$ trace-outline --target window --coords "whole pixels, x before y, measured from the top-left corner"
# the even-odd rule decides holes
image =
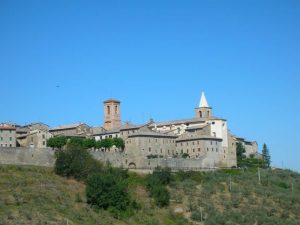
[[[194,141],[193,140],[192,145],[194,145]]]
[[[210,117],[210,113],[211,112],[207,111],[207,117]]]
[[[212,146],[212,142],[211,140],[211,144]]]
[[[9,140],[12,141],[12,137],[10,137]]]
[[[214,148],[212,148],[212,153],[214,150]]]
[[[10,144],[10,147],[12,147],[12,144]]]
[[[31,142],[33,142],[33,137],[31,137]]]
[[[187,153],[189,153],[189,149],[187,149]]]
[[[119,113],[118,112],[118,106],[115,106],[115,114]]]
[[[202,151],[200,150],[202,149],[198,148],[198,152]]]
[[[199,115],[201,119],[202,117],[202,111],[199,111]]]
[[[216,148],[216,152],[218,152],[218,148]]]
[[[42,138],[45,139],[45,135],[43,133]]]
[[[209,151],[209,148],[207,148],[207,151]]]
[[[45,141],[43,141],[43,145],[45,146]]]
[[[193,149],[193,152],[195,152],[195,149]]]
[[[107,114],[110,114],[110,106],[107,106]]]
[[[151,152],[151,147],[149,147],[149,152]]]
[[[216,122],[212,122],[213,126],[215,123]]]
[[[188,142],[186,142],[187,147],[188,146]]]
[[[3,141],[3,137],[1,137],[1,141]]]
[[[162,153],[162,149],[160,149],[160,153]]]

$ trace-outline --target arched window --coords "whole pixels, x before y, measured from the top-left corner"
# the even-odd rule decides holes
[[[207,111],[207,117],[210,117],[210,113],[211,112]]]
[[[202,111],[199,111],[199,115],[201,119],[202,117]]]
[[[107,106],[107,114],[110,114],[110,106]]]
[[[115,114],[119,113],[118,112],[118,106],[115,106]]]

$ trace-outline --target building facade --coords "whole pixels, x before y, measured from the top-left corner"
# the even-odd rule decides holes
[[[46,148],[47,146],[47,140],[52,137],[52,134],[48,131],[36,129],[37,130],[28,131],[30,132],[24,135],[21,135],[17,137],[17,145],[20,147],[40,148]]]
[[[9,124],[0,124],[0,147],[16,147],[16,128],[13,126]]]

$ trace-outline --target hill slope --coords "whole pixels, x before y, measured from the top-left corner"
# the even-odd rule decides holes
[[[262,224],[300,224],[300,175],[289,171],[279,171],[261,170],[261,184],[258,185],[257,170],[239,171],[230,170],[206,173],[192,172],[185,173],[181,172],[173,175],[173,180],[168,188],[171,194],[171,203],[169,207],[161,209],[156,206],[145,190],[144,185],[145,178],[134,174],[130,174],[130,192],[132,196],[141,205],[141,209],[130,218],[116,219],[109,212],[93,209],[85,203],[85,185],[72,179],[65,179],[54,174],[51,168],[15,166],[0,166],[0,224],[68,224],[95,224],[128,224],[132,225],[137,224],[162,225],[175,224],[230,224],[251,224],[255,225]],[[175,215],[174,211],[180,214]]]
[[[17,166],[0,166],[0,225],[3,225],[18,224],[16,225],[29,224],[39,225],[44,224],[57,224],[66,225],[68,220],[68,225],[77,224],[88,225],[97,224],[102,225],[115,224],[119,225],[128,224],[147,224],[151,225],[160,224],[187,224],[183,218],[178,216],[173,215],[169,209],[161,209],[157,208],[149,197],[142,185],[137,185],[144,180],[139,181],[139,177],[132,175],[132,184],[130,188],[133,196],[141,205],[141,210],[133,216],[129,218],[119,220],[115,218],[108,212],[101,210],[95,210],[85,203],[85,185],[72,179],[65,179],[54,174],[53,169],[39,167]]]

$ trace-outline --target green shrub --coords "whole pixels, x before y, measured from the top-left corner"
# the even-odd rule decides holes
[[[153,197],[156,203],[159,207],[163,207],[168,205],[169,203],[170,195],[168,191],[164,185],[170,184],[171,180],[171,170],[168,168],[156,168],[153,172],[152,174],[147,177],[146,185],[147,189],[150,193],[150,196]]]
[[[126,189],[127,188],[126,183],[121,181],[113,175],[109,174],[101,174],[97,173],[99,174],[94,174],[90,175],[86,181],[86,189],[87,203],[103,209],[114,208],[118,210],[125,210],[130,203],[129,196]]]
[[[195,221],[202,222],[203,218],[202,219],[201,211],[200,213],[197,209],[196,211],[193,211],[191,215],[191,219]]]
[[[185,159],[190,157],[188,153],[183,153],[182,156],[182,158],[186,158]]]
[[[203,176],[204,177],[202,172],[190,171],[186,171],[186,172],[181,170],[179,171],[175,174],[175,179],[179,181],[183,181],[188,179],[193,180],[199,183],[203,180]]]
[[[154,187],[153,187],[151,191],[151,195],[154,199],[156,203],[157,206],[162,207],[167,206],[169,205],[170,195],[168,191],[165,186],[159,185]]]
[[[55,173],[62,176],[69,177],[73,177],[76,179],[81,180],[85,180],[89,174],[96,172],[100,172],[103,167],[101,163],[93,158],[92,157],[87,150],[83,149],[82,147],[71,144],[72,145],[68,145],[67,149],[58,151],[56,155],[57,158],[55,164]]]

